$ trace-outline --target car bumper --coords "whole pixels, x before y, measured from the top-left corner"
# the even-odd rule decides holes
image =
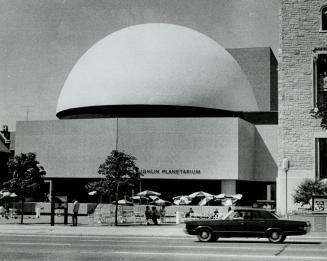
[[[187,234],[192,235],[196,235],[197,234],[195,230],[190,230],[184,229],[184,232]]]

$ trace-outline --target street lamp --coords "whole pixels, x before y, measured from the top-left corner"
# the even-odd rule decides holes
[[[287,196],[288,198],[287,185],[288,182],[287,177],[287,173],[289,169],[289,160],[286,158],[285,157],[282,161],[282,169],[284,170],[285,174],[285,214],[287,218],[288,214],[287,216],[288,211],[288,207]]]

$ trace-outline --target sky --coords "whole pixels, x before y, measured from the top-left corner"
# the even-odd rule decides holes
[[[67,77],[77,60],[91,47],[97,42],[111,33],[131,25],[146,23],[170,23],[188,27],[205,34],[213,39],[226,48],[259,47],[271,47],[276,56],[278,52],[279,30],[279,0],[0,0],[0,126],[8,125],[10,130],[15,130],[17,121],[32,120],[57,120],[55,115],[58,97]]]

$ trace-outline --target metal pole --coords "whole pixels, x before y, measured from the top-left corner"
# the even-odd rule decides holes
[[[285,213],[287,219],[288,217],[288,193],[287,189],[288,190],[287,186],[288,184],[287,185],[288,181],[287,172],[289,171],[285,170],[285,180],[286,178],[285,185],[285,195],[286,193],[285,198],[285,204],[286,202],[285,209]]]
[[[119,128],[118,123],[118,118],[117,116],[116,127],[116,150],[118,150],[118,126]]]
[[[54,186],[54,181],[52,180],[50,180],[50,190],[51,206],[51,220],[50,222],[51,226],[54,226],[55,220],[55,203]]]

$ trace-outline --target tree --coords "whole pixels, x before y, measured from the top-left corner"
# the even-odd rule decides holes
[[[106,158],[105,162],[99,166],[97,173],[105,177],[99,181],[90,183],[86,185],[87,191],[95,191],[99,194],[103,196],[109,196],[114,195],[116,199],[115,220],[116,227],[117,225],[118,200],[120,195],[125,195],[128,189],[134,185],[138,181],[142,175],[135,163],[136,159],[135,157],[125,153],[117,150],[113,150],[110,155]]]
[[[297,203],[301,204],[301,206],[312,203],[310,202],[311,200],[313,195],[322,195],[327,194],[327,187],[326,183],[316,180],[309,179],[305,179],[297,188],[294,195],[293,194],[294,202]]]
[[[26,154],[22,153],[18,156],[16,156],[8,161],[7,166],[8,166],[8,170],[12,177],[13,178],[5,182],[4,181],[4,186],[8,188],[10,192],[14,192],[20,197],[21,201],[21,224],[23,224],[24,209],[24,205],[25,199],[28,194],[36,193],[41,189],[44,184],[44,179],[42,178],[46,173],[46,172],[36,159],[36,154],[31,152]]]
[[[319,119],[321,120],[320,124],[321,128],[326,129],[327,129],[327,110],[326,106],[320,106],[319,108],[317,107],[311,110],[310,112],[311,116],[315,118],[315,119]]]

